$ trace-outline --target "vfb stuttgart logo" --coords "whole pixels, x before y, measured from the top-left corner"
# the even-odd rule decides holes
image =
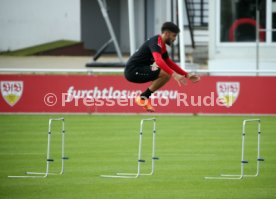
[[[4,99],[10,106],[14,106],[20,99],[22,95],[23,91],[23,82],[21,81],[1,81],[1,93]]]
[[[240,83],[238,82],[217,82],[216,86],[217,88],[217,93],[219,98],[224,105],[228,108],[232,106],[236,101],[239,95],[240,87]]]

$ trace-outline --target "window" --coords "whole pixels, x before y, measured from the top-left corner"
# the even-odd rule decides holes
[[[220,19],[220,42],[256,42],[256,24],[257,26],[256,8],[259,7],[260,13],[259,27],[265,30],[266,26],[266,0],[221,0]],[[266,41],[265,32],[259,32],[260,41]],[[273,15],[273,26],[276,26],[276,21],[275,17],[276,12]],[[273,39],[276,39],[276,35],[273,33]],[[258,2],[258,5],[255,3]]]
[[[275,32],[276,26],[276,0],[272,0],[272,29],[274,29],[274,31],[272,31],[272,41],[275,42],[276,42],[276,30]]]

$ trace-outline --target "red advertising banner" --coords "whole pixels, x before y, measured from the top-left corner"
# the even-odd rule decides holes
[[[93,75],[0,75],[0,84],[1,88],[0,101],[0,113],[144,113],[143,109],[135,104],[134,98],[147,88],[149,84],[136,84],[128,82],[123,76],[111,75],[101,75],[97,76]],[[176,82],[172,80],[152,96],[152,105],[155,106],[157,113],[192,113],[197,114],[201,113],[210,114],[276,114],[276,77],[250,77],[207,76],[203,76],[200,82],[195,84],[189,82],[187,86],[179,87]]]

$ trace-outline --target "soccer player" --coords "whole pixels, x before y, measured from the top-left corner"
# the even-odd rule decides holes
[[[195,83],[199,81],[200,77],[196,75],[191,75],[182,69],[175,63],[170,59],[167,52],[166,45],[171,45],[175,40],[180,30],[179,30],[178,26],[171,22],[165,22],[162,26],[161,30],[161,34],[152,37],[145,42],[129,59],[126,65],[124,74],[127,80],[131,82],[138,83],[152,82],[151,84],[140,96],[136,97],[135,101],[138,105],[143,107],[146,111],[153,112],[155,111],[154,107],[151,104],[149,99],[152,93],[156,91],[168,82],[171,76],[177,82],[179,86],[186,85],[188,79]],[[157,67],[152,65],[155,61]]]

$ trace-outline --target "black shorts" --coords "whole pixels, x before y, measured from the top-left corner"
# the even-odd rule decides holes
[[[160,70],[160,68],[152,66],[126,66],[124,73],[127,80],[131,82],[138,83],[144,83],[156,80],[159,76]]]

